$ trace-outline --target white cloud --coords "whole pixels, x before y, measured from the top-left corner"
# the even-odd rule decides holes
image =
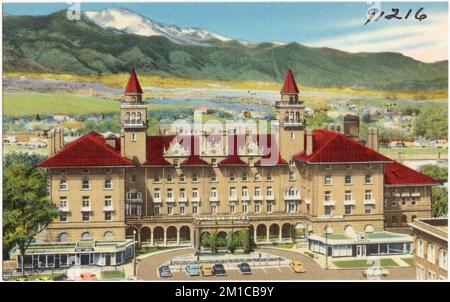
[[[345,34],[329,39],[321,39],[305,43],[310,46],[321,47],[329,47],[351,52],[377,52],[390,51],[399,52],[425,62],[432,62],[448,59],[447,47],[448,43],[448,18],[447,13],[437,13],[439,14],[429,15],[429,19],[418,21],[414,24],[407,24],[401,20],[393,21],[384,20],[380,22],[392,22],[393,24],[387,24],[383,28],[371,30],[369,25],[365,26],[363,32]],[[357,24],[357,20],[350,20],[346,25]],[[359,26],[362,26],[359,19]]]

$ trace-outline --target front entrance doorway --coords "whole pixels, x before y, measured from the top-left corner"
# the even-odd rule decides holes
[[[88,254],[82,254],[80,258],[81,258],[80,261],[81,265],[89,265],[90,263],[90,255]]]
[[[111,256],[110,254],[106,254],[105,257],[105,264],[106,266],[110,266],[111,264]]]
[[[366,246],[364,245],[357,245],[356,248],[356,256],[358,257],[362,257],[366,256]]]

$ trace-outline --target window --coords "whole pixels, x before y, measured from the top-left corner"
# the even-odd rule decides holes
[[[108,179],[106,179],[104,184],[104,188],[107,189],[112,189],[112,180]]]
[[[82,221],[86,222],[90,220],[90,212],[82,212]]]
[[[68,207],[67,198],[68,197],[60,197],[60,208],[66,208]]]
[[[330,201],[332,200],[332,196],[330,191],[326,191],[324,194],[324,200],[326,201]]]
[[[211,213],[213,214],[217,214],[217,205],[212,205],[211,208]]]
[[[350,205],[345,205],[345,215],[352,215],[352,208],[354,208]]]
[[[68,190],[68,184],[66,180],[61,180],[60,183],[60,190]]]
[[[173,182],[173,176],[169,174],[168,176],[167,174],[167,181],[169,182]]]
[[[193,205],[192,208],[192,213],[194,214],[198,214],[198,206],[197,205]]]
[[[230,181],[235,181],[235,174],[231,174],[230,177]]]
[[[193,188],[192,195],[193,198],[198,198],[199,194],[198,196],[198,189],[197,188]]]
[[[179,195],[180,199],[185,199],[186,197],[185,189],[183,188],[181,188],[180,191],[180,197]]]
[[[235,213],[235,205],[231,205],[229,206],[230,212],[231,213]]]
[[[211,197],[216,198],[217,196],[217,189],[215,188],[211,188],[210,195]]]
[[[104,212],[105,216],[105,221],[111,221],[112,219],[112,211],[106,211]]]
[[[273,194],[273,192],[272,187],[267,187],[267,196],[272,196]]]
[[[259,181],[261,178],[260,173],[255,173],[254,179],[256,180],[254,181]]]
[[[70,238],[69,240],[69,235],[66,233],[61,233],[59,236],[59,241],[63,243],[69,242]]]
[[[218,181],[217,180],[217,175],[214,173],[212,173],[211,177],[211,181],[214,182]]]
[[[271,172],[270,171],[267,175],[267,179],[268,181],[272,181],[273,177],[273,173]]]
[[[423,267],[419,265],[416,266],[417,272],[417,279],[420,280],[424,280],[425,278],[425,271],[424,267]]]
[[[372,209],[373,209],[372,205],[365,205],[365,214],[372,214]]]
[[[448,268],[448,266],[447,251],[443,249],[440,249],[439,254],[439,264],[440,268],[447,270]]]
[[[65,212],[60,211],[59,214],[59,221],[62,222],[67,222],[68,220],[68,214],[69,213]]]
[[[243,173],[242,178],[243,181],[247,181],[248,179],[248,174],[247,173]]]
[[[112,205],[112,197],[110,196],[105,196],[104,205],[106,207],[111,207]]]
[[[257,203],[255,205],[255,213],[260,213],[260,205],[261,204]]]
[[[134,175],[131,175],[131,181],[132,183],[136,183],[136,175],[132,174]]]
[[[291,166],[295,166],[295,161],[293,160],[289,160],[289,165]]]
[[[435,262],[435,252],[434,245],[432,244],[428,244],[427,253],[427,261],[434,264]]]
[[[169,199],[173,199],[173,190],[172,188],[168,188],[167,191],[167,198]]]
[[[332,177],[330,176],[325,176],[324,179],[324,184],[327,185],[331,185],[332,183]]]
[[[236,197],[237,196],[236,193],[236,188],[232,187],[231,189],[230,187],[230,197]]]
[[[177,169],[178,168],[180,167],[179,160],[178,159],[174,159],[174,165]]]
[[[160,188],[155,188],[154,194],[154,198],[156,199],[160,199],[161,198],[160,193]]]
[[[180,205],[180,215],[185,215],[185,206],[184,205]]]
[[[254,195],[256,196],[260,196],[260,188],[259,187],[255,187],[255,190]]]
[[[291,201],[287,203],[287,209],[286,209],[288,213],[296,213],[297,211],[297,203],[295,201]]]
[[[365,175],[365,184],[372,184],[372,175]]]
[[[366,169],[371,169],[372,167],[372,165],[370,164],[366,164]]]
[[[248,206],[245,202],[242,206],[242,211],[245,215],[246,214],[248,213]]]
[[[242,197],[248,197],[248,191],[247,187],[243,187],[242,190]]]
[[[217,159],[213,158],[212,160],[211,158],[211,163],[213,167],[217,167]]]
[[[89,169],[83,169],[83,173],[86,174],[90,173],[89,172]]]
[[[181,182],[185,182],[185,176],[182,172],[182,175],[181,173],[179,177],[180,181]]]
[[[344,200],[347,201],[351,201],[352,199],[352,191],[345,191]]]
[[[329,165],[325,165],[325,169],[327,170],[331,170],[331,165],[327,164]]]
[[[88,208],[90,204],[89,197],[85,196],[83,196],[82,201],[82,206],[87,208],[87,206]]]
[[[272,203],[268,203],[267,206],[267,213],[272,213],[273,209],[273,207]]]
[[[167,207],[167,214],[169,215],[173,215],[173,206],[169,205]]]
[[[295,173],[292,171],[290,171],[289,174],[289,181],[294,181],[295,179]]]
[[[192,180],[193,182],[197,182],[198,181],[198,177],[197,174],[193,174],[192,176]]]
[[[407,203],[408,198],[406,197],[402,197],[401,205],[402,204],[404,207]]]
[[[345,166],[346,170],[349,170],[353,167],[349,164],[346,164]]]
[[[87,190],[90,189],[90,181],[88,180],[83,180],[82,184],[82,188],[83,190]]]
[[[131,139],[134,143],[136,140],[136,133],[133,132],[132,135]]]
[[[155,204],[154,209],[154,215],[160,215],[160,206],[156,206]]]
[[[332,215],[332,206],[324,206],[324,214],[327,215]]]
[[[431,271],[429,271],[428,278],[430,280],[435,280],[436,278],[436,273],[435,273]]]
[[[290,134],[290,139],[293,140],[295,139],[295,135],[294,131],[291,131]]]
[[[414,206],[417,204],[417,197],[412,197],[411,200],[411,205]]]
[[[365,200],[368,201],[372,200],[372,194],[371,190],[366,190],[365,193]]]
[[[347,185],[352,184],[352,177],[347,175],[346,177],[345,175],[345,184]]]
[[[156,174],[154,177],[154,182],[160,182],[160,175]]]

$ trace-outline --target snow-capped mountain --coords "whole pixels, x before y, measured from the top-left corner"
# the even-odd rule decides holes
[[[173,25],[167,25],[157,22],[125,9],[110,8],[99,12],[93,11],[88,11],[84,12],[85,16],[99,26],[105,29],[113,30],[119,32],[144,36],[163,36],[178,44],[203,45],[211,43],[213,40],[226,41],[230,41],[231,39],[215,33],[200,29],[194,28],[183,28]]]

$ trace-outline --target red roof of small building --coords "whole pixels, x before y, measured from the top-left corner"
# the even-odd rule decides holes
[[[385,165],[385,176],[384,181],[386,185],[437,185],[440,183],[432,178],[419,172],[404,165],[400,163],[395,161],[396,162],[390,163]]]
[[[142,94],[143,92],[136,74],[135,70],[133,69],[130,74],[130,76],[129,80],[125,89],[125,94],[134,94],[138,93]]]
[[[296,155],[294,159],[307,162],[316,163],[340,163],[349,162],[347,163],[356,162],[392,162],[392,160],[376,151],[352,139],[341,133],[333,131],[320,129],[322,130],[314,130],[313,135],[313,153],[307,157],[306,151]]]
[[[130,160],[121,156],[120,151],[120,147],[116,142],[116,147],[114,148],[106,143],[104,137],[96,132],[92,131],[67,145],[56,153],[39,164],[38,166],[43,168],[60,167],[76,167],[80,166],[85,167],[112,166],[134,166],[133,162]]]
[[[285,79],[285,81],[281,91],[281,93],[292,94],[298,94],[299,92],[293,73],[291,69],[289,69]]]

